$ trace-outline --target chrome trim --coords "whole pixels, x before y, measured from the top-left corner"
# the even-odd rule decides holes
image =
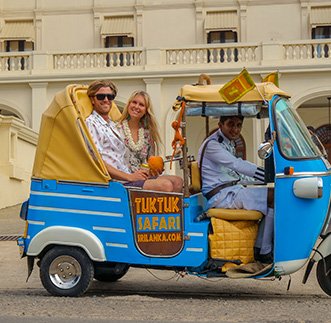
[[[185,251],[190,252],[203,252],[203,248],[186,248]]]
[[[202,237],[205,235],[203,233],[197,232],[188,232],[187,234],[188,236],[197,237]]]
[[[94,215],[106,216],[123,218],[124,216],[125,215],[121,213],[103,212],[91,211],[72,209],[68,209],[49,207],[43,207],[33,206],[29,205],[29,209],[33,210],[44,211],[56,212],[69,213],[83,214]]]
[[[117,202],[121,202],[121,199],[119,198],[104,197],[96,196],[91,196],[75,194],[55,193],[49,192],[45,192],[31,191],[31,195],[49,196],[60,197],[64,197],[82,199],[93,200],[108,201]]]
[[[45,224],[45,222],[43,221],[37,221],[31,220],[27,220],[28,223],[32,225],[39,225],[44,226]]]
[[[152,190],[139,189],[136,187],[126,186],[124,187],[128,189],[128,191],[137,191],[141,192],[152,193],[163,194],[162,196],[172,195],[176,195],[181,196],[183,197],[183,193],[177,192],[163,192]]]
[[[104,227],[96,226],[92,226],[93,230],[98,231],[104,231],[113,232],[122,233],[126,233],[126,230],[124,229],[118,228]]]
[[[288,275],[293,273],[297,271],[304,266],[307,261],[308,258],[304,258],[306,259],[302,259],[283,261],[279,261],[274,264],[274,267],[275,275]]]
[[[329,234],[331,233],[331,197],[330,195],[328,207],[325,217],[325,219],[321,233],[321,237],[325,237]]]
[[[329,171],[319,172],[295,172],[294,174],[290,175],[286,175],[282,173],[278,173],[276,174],[276,178],[290,178],[294,177],[315,176],[326,176],[331,175],[331,170],[327,170]]]
[[[128,244],[113,243],[107,242],[106,245],[108,247],[113,247],[124,248],[128,248]]]

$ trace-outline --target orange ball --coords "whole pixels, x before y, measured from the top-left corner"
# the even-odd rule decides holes
[[[164,168],[164,162],[162,157],[160,156],[150,156],[148,160],[148,163],[150,170],[154,171],[152,172],[162,173]]]

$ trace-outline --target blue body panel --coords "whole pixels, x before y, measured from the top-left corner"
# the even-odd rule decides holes
[[[30,239],[46,228],[52,226],[65,226],[85,229],[93,233],[101,242],[104,248],[107,261],[127,263],[139,265],[176,267],[198,267],[208,258],[208,233],[209,221],[194,222],[195,217],[202,213],[204,200],[201,194],[197,194],[183,200],[185,205],[183,212],[184,234],[185,239],[182,250],[177,255],[169,257],[144,256],[137,248],[134,239],[133,226],[127,190],[119,182],[111,182],[107,185],[100,185],[60,182],[45,180],[32,180],[28,214],[28,234],[25,243],[25,250],[28,250]]]
[[[274,254],[275,262],[282,262],[308,259],[317,240],[321,232],[324,223],[327,216],[328,206],[330,202],[330,191],[331,179],[326,165],[323,161],[322,157],[307,159],[288,159],[283,156],[279,149],[279,145],[275,143],[273,152],[274,156],[276,177],[275,182],[275,241]],[[302,178],[308,178],[313,176],[320,177],[323,181],[323,196],[320,198],[309,199],[296,197],[293,190],[294,182]],[[290,166],[294,168],[294,174],[285,176],[284,169]],[[274,122],[270,122],[272,131],[275,130]],[[273,118],[272,109],[270,109],[270,121]],[[273,100],[269,105],[273,107]]]

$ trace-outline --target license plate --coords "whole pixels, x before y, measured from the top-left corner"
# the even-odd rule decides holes
[[[19,239],[18,237],[17,244],[19,248],[19,253],[22,258],[24,255],[24,248],[25,250],[24,238],[20,237]]]

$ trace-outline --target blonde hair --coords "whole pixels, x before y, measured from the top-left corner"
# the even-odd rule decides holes
[[[158,153],[160,148],[161,142],[161,138],[158,129],[158,125],[154,113],[154,111],[150,96],[147,92],[140,90],[142,91],[134,91],[129,98],[123,110],[121,118],[119,119],[119,123],[121,123],[125,120],[128,120],[130,117],[128,111],[129,106],[136,96],[143,96],[145,103],[146,111],[145,115],[141,118],[140,122],[144,128],[149,130],[151,137],[155,144],[156,152]]]

